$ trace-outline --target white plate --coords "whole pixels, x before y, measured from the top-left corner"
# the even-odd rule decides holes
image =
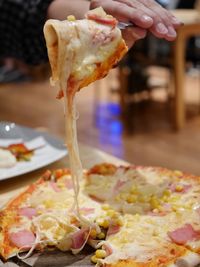
[[[17,162],[16,165],[10,168],[0,168],[0,181],[6,179],[27,173],[43,167],[52,163],[62,158],[67,155],[67,151],[64,146],[63,142],[52,136],[47,133],[41,132],[22,126],[20,126],[14,123],[8,122],[0,122],[0,146],[6,146],[12,143],[16,143],[21,142],[25,143],[30,149],[35,148],[41,146],[41,148],[37,149],[32,157],[30,161],[24,162]]]

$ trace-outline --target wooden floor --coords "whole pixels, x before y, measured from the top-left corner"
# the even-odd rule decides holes
[[[99,148],[134,164],[145,165],[162,166],[175,169],[180,169],[184,171],[196,174],[200,174],[200,127],[199,102],[200,86],[198,76],[188,75],[186,85],[187,121],[185,129],[178,133],[174,132],[171,122],[173,116],[170,105],[166,100],[165,90],[161,89],[154,92],[151,101],[147,101],[140,104],[130,106],[128,118],[128,124],[131,128],[132,133],[128,134],[123,129],[119,114],[118,96],[117,92],[111,93],[111,89],[117,89],[117,82],[115,78],[115,73],[111,73],[111,76],[105,80],[82,90],[77,97],[77,104],[79,113],[78,128],[78,136],[80,142]],[[55,89],[50,87],[48,81],[43,82],[15,84],[0,86],[0,121],[12,121],[22,125],[35,128],[46,129],[51,133],[58,136],[64,140],[64,127],[63,106],[61,101],[55,99],[56,93]],[[157,72],[153,71],[155,77]],[[159,78],[163,75],[159,74]]]

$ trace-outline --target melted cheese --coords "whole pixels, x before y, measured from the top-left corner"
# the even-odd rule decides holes
[[[133,259],[140,262],[145,262],[159,255],[170,255],[169,247],[171,242],[167,234],[170,231],[174,231],[179,226],[189,223],[194,226],[199,224],[199,216],[193,211],[188,211],[190,212],[178,213],[172,212],[165,216],[161,216],[135,215],[127,214],[123,216],[124,225],[118,233],[114,235],[109,236],[107,240],[114,250],[114,253],[107,257],[104,262],[108,263],[112,263],[122,259]],[[199,247],[199,240],[191,243],[189,241],[188,245],[192,247],[191,245]],[[157,252],[159,247],[159,253]]]
[[[79,190],[79,182],[82,177],[83,171],[78,148],[76,124],[76,108],[74,100],[76,92],[82,87],[87,85],[93,81],[104,76],[112,66],[120,58],[116,58],[105,70],[98,73],[98,68],[106,62],[115,52],[117,48],[122,41],[121,33],[119,29],[110,25],[100,24],[92,20],[85,19],[83,20],[72,21],[67,20],[62,22],[54,20],[47,21],[44,28],[45,38],[46,38],[49,57],[52,69],[52,77],[51,81],[53,85],[57,84],[59,88],[59,92],[64,94],[65,117],[66,133],[66,142],[69,154],[70,166],[74,187],[74,204],[77,214],[84,224],[85,223],[80,213],[78,200]],[[124,52],[127,51],[125,44],[124,46]],[[120,53],[117,57],[122,56]]]

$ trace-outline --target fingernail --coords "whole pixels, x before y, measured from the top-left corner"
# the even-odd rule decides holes
[[[181,24],[183,23],[176,18],[177,17],[172,17],[172,21],[171,19],[172,24],[182,25]]]
[[[162,23],[158,23],[156,26],[156,31],[161,34],[165,34],[169,31],[168,30],[164,24]]]
[[[175,38],[177,34],[173,27],[169,26],[168,29],[168,36],[173,37]]]
[[[148,23],[146,22],[151,23],[149,22],[153,23],[153,19],[149,16],[148,15],[144,15],[141,17],[142,21]]]

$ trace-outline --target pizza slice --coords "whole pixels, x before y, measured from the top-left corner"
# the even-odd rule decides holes
[[[66,140],[69,156],[70,168],[74,185],[75,208],[78,214],[80,213],[78,200],[79,188],[79,184],[83,171],[79,153],[77,138],[76,121],[77,116],[76,107],[74,100],[76,93],[83,87],[105,76],[108,72],[122,57],[127,51],[127,47],[121,35],[121,31],[117,27],[117,20],[111,16],[106,14],[102,8],[98,8],[88,12],[85,19],[81,20],[77,20],[72,16],[68,17],[67,21],[49,20],[45,23],[44,30],[52,73],[51,83],[58,86],[59,90],[58,98],[64,96],[65,114]]]
[[[113,17],[106,14],[102,8],[98,8],[88,12],[85,19],[81,20],[76,20],[73,16],[69,16],[67,20],[63,21],[53,20],[48,20],[45,25],[44,32],[48,51],[49,59],[52,71],[52,76],[51,80],[53,84],[58,83],[60,88],[59,98],[62,96],[67,84],[68,90],[74,90],[76,91],[99,79],[103,78],[109,71],[124,55],[128,50],[126,45],[117,26],[117,20]]]

